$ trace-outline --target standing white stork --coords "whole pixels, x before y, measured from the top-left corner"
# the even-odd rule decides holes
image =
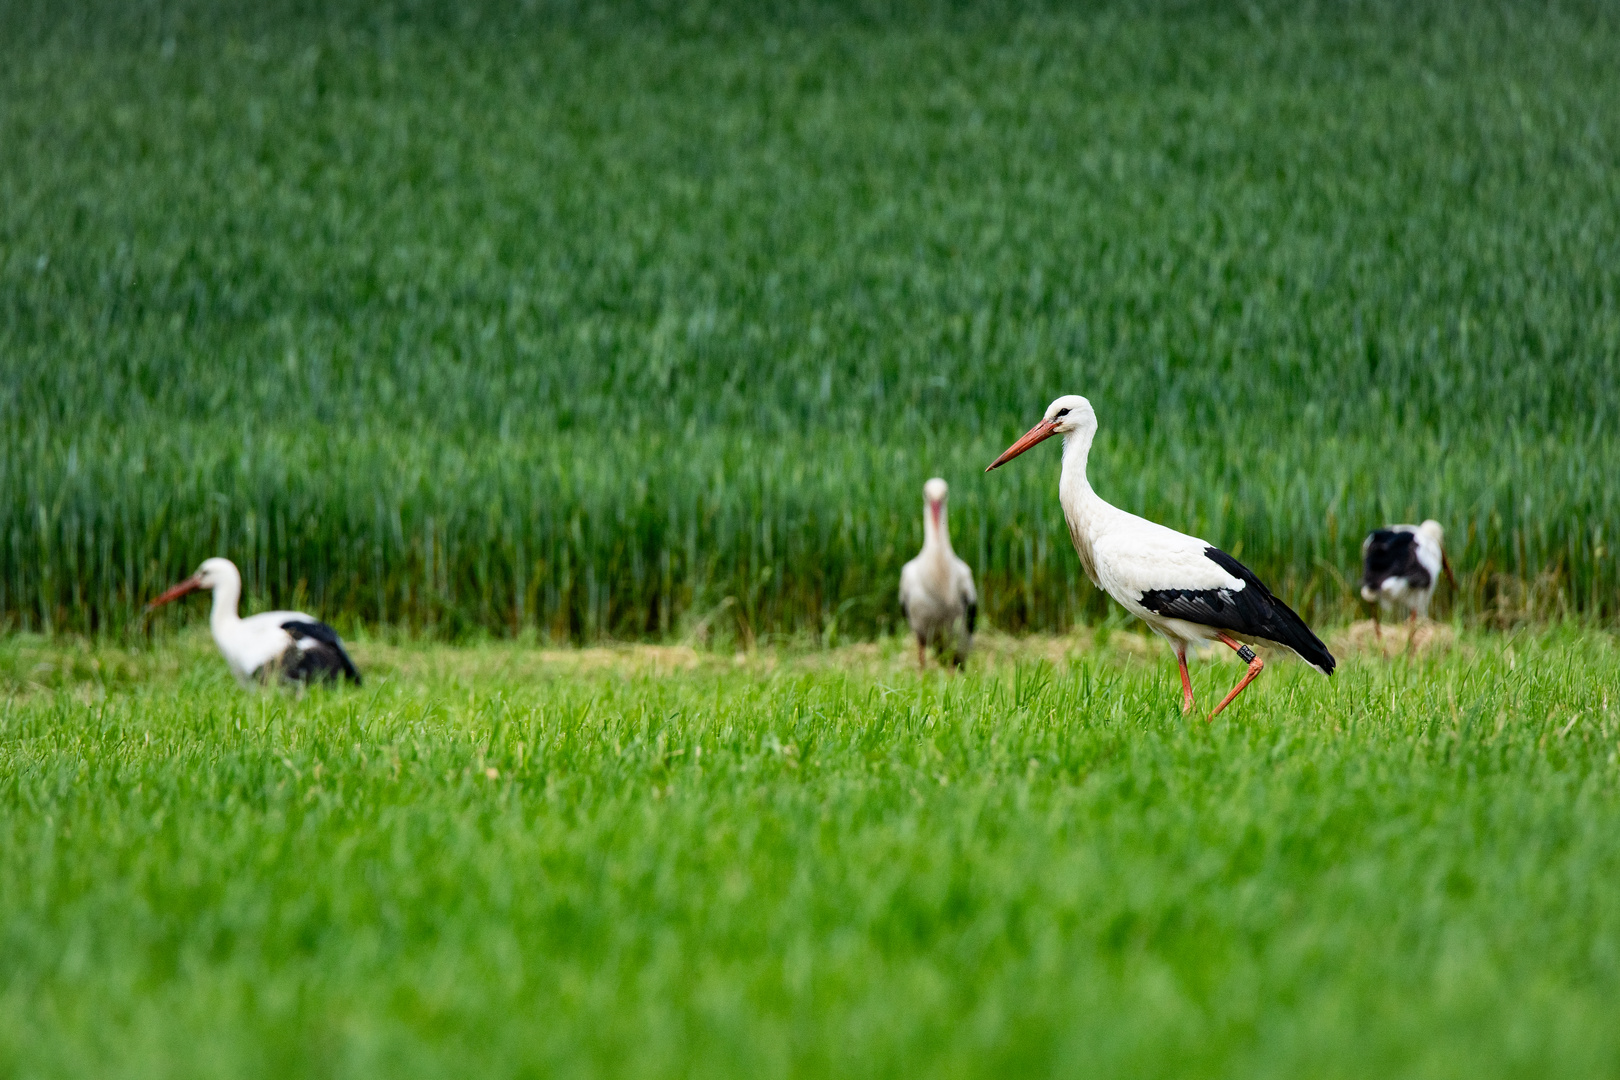
[[[1212,721],[1265,667],[1246,642],[1268,642],[1287,647],[1327,676],[1337,662],[1296,613],[1276,598],[1247,567],[1212,545],[1114,507],[1093,492],[1085,469],[1098,424],[1093,407],[1085,397],[1070,394],[1054,400],[1040,421],[987,468],[992,470],[1056,434],[1065,437],[1059,495],[1071,537],[1089,579],[1170,643],[1176,654],[1184,695],[1184,712],[1196,709],[1186,658],[1188,645],[1220,640],[1249,664],[1247,673],[1207,717]]]
[[[285,681],[308,684],[317,681],[334,682],[343,677],[359,686],[361,678],[333,628],[305,613],[284,611],[263,612],[244,619],[237,612],[243,585],[238,567],[228,559],[216,557],[205,560],[194,575],[171,588],[147,605],[147,612],[199,589],[214,591],[210,623],[212,636],[235,677],[244,687],[278,673]]]
[[[1410,628],[1408,650],[1414,645],[1418,618],[1426,616],[1439,576],[1443,571],[1455,591],[1456,582],[1443,547],[1443,528],[1437,521],[1430,519],[1417,526],[1405,524],[1387,526],[1369,533],[1362,547],[1364,570],[1361,591],[1362,598],[1373,605],[1375,633],[1381,638],[1378,610],[1385,605],[1405,607],[1409,615]]]
[[[926,667],[926,649],[932,643],[943,654],[954,638],[954,663],[961,668],[971,647],[976,622],[977,598],[971,568],[953,552],[950,541],[946,508],[949,485],[937,476],[925,482],[924,543],[919,555],[905,564],[900,577],[899,598],[902,611],[917,639],[919,667]]]

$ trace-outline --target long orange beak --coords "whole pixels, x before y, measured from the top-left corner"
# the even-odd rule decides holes
[[[149,613],[155,609],[200,588],[202,583],[196,575],[180,582],[152,601],[145,607],[145,612]]]
[[[1056,422],[1043,419],[1012,445],[987,467],[986,472],[990,471],[1015,458],[1058,432]]]
[[[1457,583],[1448,559],[1443,551],[1442,554],[1442,567],[1445,574],[1450,583],[1453,590],[1457,590]]]

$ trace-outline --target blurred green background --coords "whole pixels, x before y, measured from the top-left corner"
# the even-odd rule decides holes
[[[1435,516],[1448,526],[1464,616],[1503,622],[1563,613],[1611,622],[1620,611],[1617,412],[1620,34],[1608,5],[835,5],[301,4],[0,4],[0,616],[10,627],[122,633],[154,592],[211,554],[235,558],[257,604],[308,604],[347,629],[365,623],[448,637],[529,630],[560,638],[873,634],[895,623],[894,577],[920,542],[920,484],[935,473],[952,481],[955,545],[977,570],[989,622],[1007,629],[1058,629],[1105,611],[1071,554],[1055,497],[1055,450],[984,477],[982,467],[1062,392],[1090,395],[1103,425],[1091,477],[1104,498],[1227,547],[1316,620],[1348,617],[1361,536],[1378,523]]]

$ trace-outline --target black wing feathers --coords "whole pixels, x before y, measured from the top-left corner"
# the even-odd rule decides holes
[[[1162,616],[1226,630],[1242,636],[1270,641],[1287,647],[1327,674],[1334,670],[1336,662],[1325,646],[1294,611],[1275,597],[1251,571],[1225,552],[1211,546],[1205,549],[1205,556],[1246,585],[1243,589],[1162,589],[1146,591],[1139,602],[1146,608]]]
[[[335,631],[324,623],[300,620],[291,620],[281,625],[294,639],[295,643],[282,660],[282,675],[289,680],[302,682],[335,681],[345,677],[356,685],[361,685],[361,677],[342,645],[341,640]],[[301,648],[301,643],[313,640],[316,644]]]
[[[975,631],[977,608],[976,600],[967,602],[965,619],[966,631],[971,636]]]
[[[1412,588],[1425,589],[1433,582],[1431,575],[1418,559],[1418,538],[1414,533],[1404,530],[1379,529],[1370,534],[1364,546],[1364,567],[1363,586],[1374,591],[1381,589],[1384,581],[1393,577],[1404,578]]]

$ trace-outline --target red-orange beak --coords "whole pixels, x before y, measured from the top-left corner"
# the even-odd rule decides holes
[[[1442,554],[1442,568],[1453,590],[1457,589],[1457,583],[1448,559],[1443,551]]]
[[[938,528],[941,518],[942,504],[936,500],[930,500],[929,505],[930,514],[935,527]]]
[[[990,471],[1020,455],[1058,432],[1056,422],[1043,419],[1012,445],[987,467],[986,472]]]
[[[175,585],[147,605],[145,611],[149,613],[156,608],[179,598],[202,587],[200,578],[195,575]]]

